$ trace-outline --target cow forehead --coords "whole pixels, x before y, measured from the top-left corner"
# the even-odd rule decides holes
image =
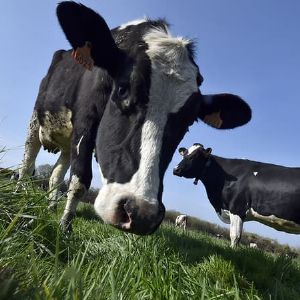
[[[144,35],[143,40],[147,43],[148,47],[146,52],[150,59],[155,70],[159,70],[161,73],[176,79],[179,81],[185,81],[193,78],[198,75],[198,68],[191,60],[193,54],[191,50],[192,46],[192,42],[190,40],[179,37],[173,37],[168,30],[167,26],[163,26],[165,27],[151,29]]]
[[[118,29],[119,30],[123,30],[130,26],[136,26],[143,23],[147,22],[147,18],[145,16],[144,18],[133,20],[130,21],[119,26]]]
[[[194,145],[190,147],[187,152],[187,155],[189,155],[195,151],[196,150],[203,147],[199,146],[201,145]]]
[[[188,40],[179,37],[173,37],[169,32],[167,26],[159,28],[152,28],[142,37],[148,46],[146,53],[150,59],[152,71],[151,72],[151,87],[149,93],[149,105],[153,111],[156,109],[156,114],[161,115],[165,113],[177,113],[180,109],[187,101],[192,94],[198,92],[197,77],[199,71],[197,66],[191,60],[192,54],[188,46],[192,43]]]

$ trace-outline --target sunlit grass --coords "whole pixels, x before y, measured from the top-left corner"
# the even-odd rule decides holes
[[[143,237],[124,233],[102,223],[94,213],[91,206],[80,204],[78,215],[73,225],[74,233],[68,237],[62,236],[58,224],[64,202],[60,204],[57,214],[47,211],[46,193],[38,189],[34,184],[26,183],[26,189],[14,194],[15,183],[0,177],[0,299],[156,299],[274,299],[295,300],[300,299],[300,266],[299,261],[286,258],[243,247],[233,250],[226,241],[192,231],[185,232],[165,223],[154,235]]]

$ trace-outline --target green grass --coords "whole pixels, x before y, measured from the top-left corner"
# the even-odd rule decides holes
[[[73,226],[74,232],[70,237],[64,237],[59,230],[58,223],[64,203],[60,203],[58,214],[47,211],[46,194],[28,183],[27,190],[13,195],[15,184],[0,178],[0,299],[137,299],[164,299],[168,300],[177,299],[274,299],[295,300],[300,299],[300,261],[286,258],[243,247],[232,250],[227,242],[193,231],[184,232],[165,223],[154,235],[141,237],[121,232],[100,222],[90,206],[81,204]],[[27,224],[33,216],[33,223]]]

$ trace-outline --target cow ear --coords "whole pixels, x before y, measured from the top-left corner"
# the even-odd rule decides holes
[[[213,95],[202,95],[202,100],[199,114],[199,118],[206,123],[211,126],[220,129],[231,129],[245,124],[250,121],[252,113],[250,108],[248,104],[238,96],[231,94],[217,94]]]
[[[83,64],[86,68],[91,69],[94,64],[105,69],[113,76],[115,73],[124,55],[117,46],[105,21],[101,16],[89,8],[81,4],[76,3],[72,1],[66,1],[60,3],[57,7],[57,17],[66,37],[70,43],[73,49],[72,55],[78,63]]]
[[[207,155],[210,155],[212,152],[212,148],[208,148],[205,150]]]
[[[183,156],[187,153],[187,149],[183,147],[181,147],[181,149],[180,147],[178,151],[179,153],[179,154]]]

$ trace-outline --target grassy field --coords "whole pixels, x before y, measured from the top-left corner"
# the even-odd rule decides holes
[[[300,299],[300,260],[290,259],[243,247],[232,251],[227,242],[193,231],[184,232],[165,223],[153,236],[140,237],[118,231],[100,222],[89,205],[80,205],[77,218],[74,223],[74,233],[66,238],[60,233],[58,222],[64,202],[60,203],[58,214],[47,211],[46,193],[29,184],[26,190],[14,195],[15,184],[0,177],[0,299],[138,299],[166,299],[272,299],[295,300]]]

